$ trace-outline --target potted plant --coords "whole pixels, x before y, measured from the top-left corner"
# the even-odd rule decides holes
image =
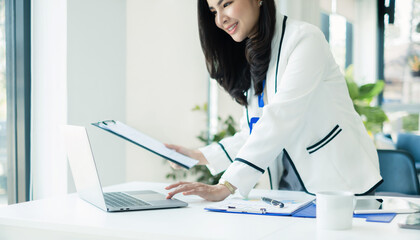
[[[387,116],[380,106],[372,106],[372,102],[374,98],[382,92],[385,84],[383,80],[379,80],[375,83],[371,83],[358,86],[354,80],[353,73],[353,67],[351,64],[346,70],[345,74],[345,78],[348,88],[349,94],[353,102],[354,107],[356,111],[361,116],[368,133],[372,136],[382,131],[382,127],[384,122],[388,120]]]
[[[205,183],[213,185],[218,183],[221,176],[223,172],[213,176],[205,165],[196,165],[188,171],[183,169],[171,169],[171,172],[166,175],[166,178],[177,180],[183,179],[190,175],[196,176],[196,181]],[[218,132],[212,136],[210,136],[207,130],[201,131],[197,138],[206,145],[214,142],[218,142],[224,138],[229,136],[233,136],[237,131],[237,124],[233,117],[229,115],[225,120],[218,116]],[[203,106],[196,105],[191,111],[197,111],[206,114],[208,109],[207,104],[203,104]]]
[[[416,55],[413,56],[408,59],[409,64],[412,76],[416,76],[416,77],[420,76],[420,61],[418,56]]]

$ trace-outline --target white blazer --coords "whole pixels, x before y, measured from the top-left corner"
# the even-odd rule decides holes
[[[291,163],[305,191],[313,194],[319,191],[345,190],[358,194],[367,193],[382,182],[376,149],[350,99],[346,83],[332,55],[328,44],[322,32],[316,27],[310,24],[289,19],[279,14],[277,18],[276,32],[273,38],[270,64],[268,69],[263,100],[265,97],[264,107],[259,107],[259,97],[255,95],[252,87],[248,92],[248,106],[244,111],[244,116],[241,121],[241,131],[232,136],[200,149],[209,163],[208,167],[213,175],[226,170],[222,177],[238,188],[242,196],[247,196],[265,170],[269,169],[270,180],[273,189],[277,189],[283,171],[282,158],[285,149],[291,159]]]

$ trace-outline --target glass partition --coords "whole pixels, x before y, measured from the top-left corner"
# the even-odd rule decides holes
[[[8,204],[7,189],[7,154],[6,150],[7,146],[6,129],[6,105],[6,74],[5,37],[5,0],[0,0],[0,206]]]
[[[384,91],[384,98],[383,105],[390,121],[384,127],[384,131],[389,133],[408,132],[412,132],[419,133],[420,92],[420,0],[407,0],[405,1],[397,1],[395,7],[395,20],[394,24],[389,24],[387,19],[385,19],[385,43],[384,50],[385,64],[384,68],[386,85]]]

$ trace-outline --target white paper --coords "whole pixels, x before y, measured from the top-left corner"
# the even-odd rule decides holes
[[[100,122],[99,125],[102,128],[107,129],[132,141],[153,151],[172,160],[177,163],[185,166],[189,169],[198,163],[198,161],[179,153],[174,150],[168,148],[162,143],[155,139],[144,134],[139,131],[124,124],[118,121],[110,122],[106,124]]]
[[[210,209],[225,210],[229,212],[235,212],[258,213],[264,213],[287,214],[291,214],[302,207],[307,205],[312,202],[315,198],[312,196],[308,196],[301,199],[288,199],[276,198],[274,199],[285,203],[283,208],[276,207],[269,204],[258,199],[240,199],[236,198],[230,199],[225,200],[219,203],[214,204],[210,206],[206,207],[206,209]]]

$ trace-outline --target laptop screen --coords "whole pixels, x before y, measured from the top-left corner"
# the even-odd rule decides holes
[[[106,207],[101,185],[98,175],[86,128],[78,126],[65,125],[61,127],[61,131],[64,138],[66,152],[77,191],[81,198],[102,209],[106,210]]]

